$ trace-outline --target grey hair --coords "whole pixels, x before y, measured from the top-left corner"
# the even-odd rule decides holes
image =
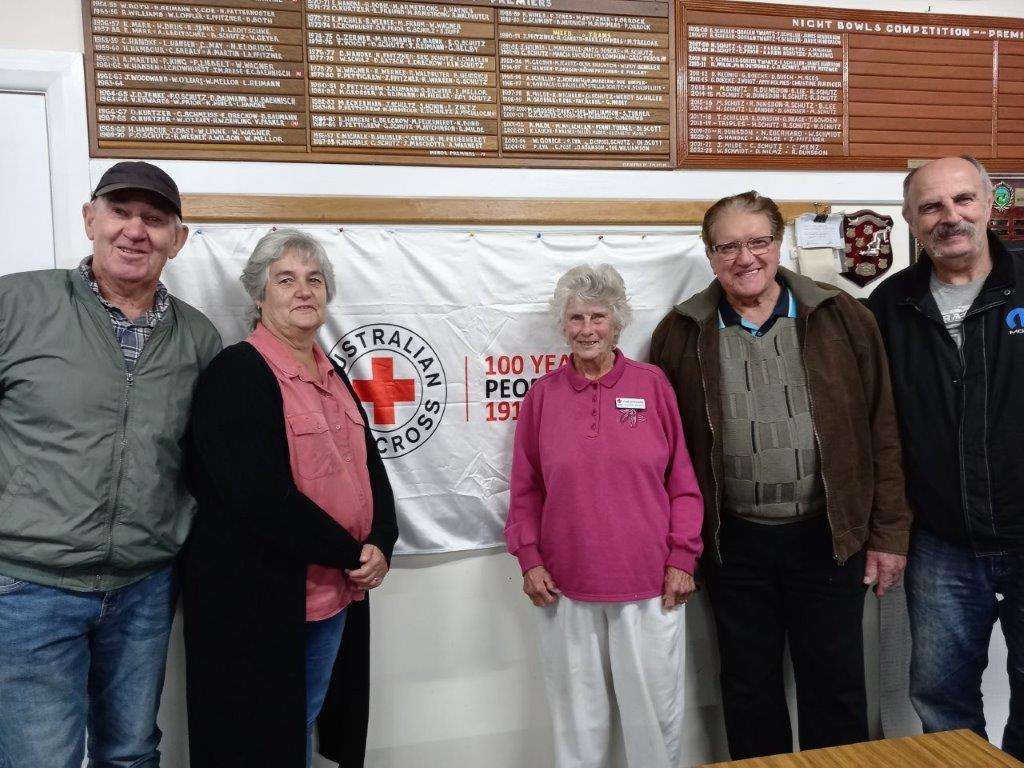
[[[332,300],[335,294],[335,280],[333,267],[322,245],[313,237],[295,228],[283,228],[274,230],[261,238],[254,248],[239,279],[250,298],[252,303],[247,312],[250,328],[254,328],[262,315],[256,302],[263,301],[265,297],[270,265],[290,252],[296,252],[306,260],[313,258],[324,277],[328,303]]]
[[[630,323],[632,314],[623,279],[617,270],[610,264],[581,264],[571,268],[557,280],[554,293],[549,303],[550,316],[557,327],[564,330],[567,310],[570,304],[575,300],[581,303],[593,303],[608,307],[610,311],[616,335]]]
[[[958,157],[972,165],[978,172],[983,189],[990,195],[993,187],[990,175],[984,165],[977,159],[970,155],[962,155]],[[911,169],[905,177],[903,183],[903,213],[904,219],[908,219],[908,215],[910,211],[909,202],[909,191],[912,180],[918,171],[928,163]]]

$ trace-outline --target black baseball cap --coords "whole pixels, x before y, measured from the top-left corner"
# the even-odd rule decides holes
[[[171,177],[159,167],[143,161],[122,161],[109,168],[103,175],[92,195],[92,199],[118,190],[137,189],[151,192],[166,200],[177,214],[181,217],[181,201],[177,186]]]

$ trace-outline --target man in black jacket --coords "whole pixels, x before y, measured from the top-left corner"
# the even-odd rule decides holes
[[[987,230],[992,204],[992,184],[982,164],[970,157],[947,157],[930,162],[910,172],[904,183],[904,217],[927,257],[887,279],[869,300],[883,335],[889,358],[902,440],[907,488],[915,522],[905,577],[912,635],[911,698],[927,732],[967,727],[985,737],[985,722],[980,688],[993,624],[999,618],[1009,650],[1010,712],[1002,747],[1017,758],[1024,756],[1024,438],[1024,259],[1011,253]]]

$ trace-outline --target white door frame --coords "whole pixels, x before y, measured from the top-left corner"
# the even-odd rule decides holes
[[[0,49],[0,91],[42,94],[45,98],[55,259],[57,267],[71,267],[90,252],[90,244],[84,233],[81,221],[81,206],[89,197],[91,191],[83,57],[82,53],[30,50]]]

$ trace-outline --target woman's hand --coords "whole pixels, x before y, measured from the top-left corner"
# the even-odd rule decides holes
[[[360,556],[361,566],[357,569],[346,569],[346,573],[353,585],[360,589],[367,590],[380,586],[389,569],[386,559],[379,548],[371,544],[364,544]]]
[[[666,566],[662,601],[664,609],[672,609],[687,602],[697,589],[692,575],[672,566]]]
[[[523,591],[528,596],[535,606],[541,607],[554,604],[561,593],[544,566],[537,566],[525,572],[524,577]]]

